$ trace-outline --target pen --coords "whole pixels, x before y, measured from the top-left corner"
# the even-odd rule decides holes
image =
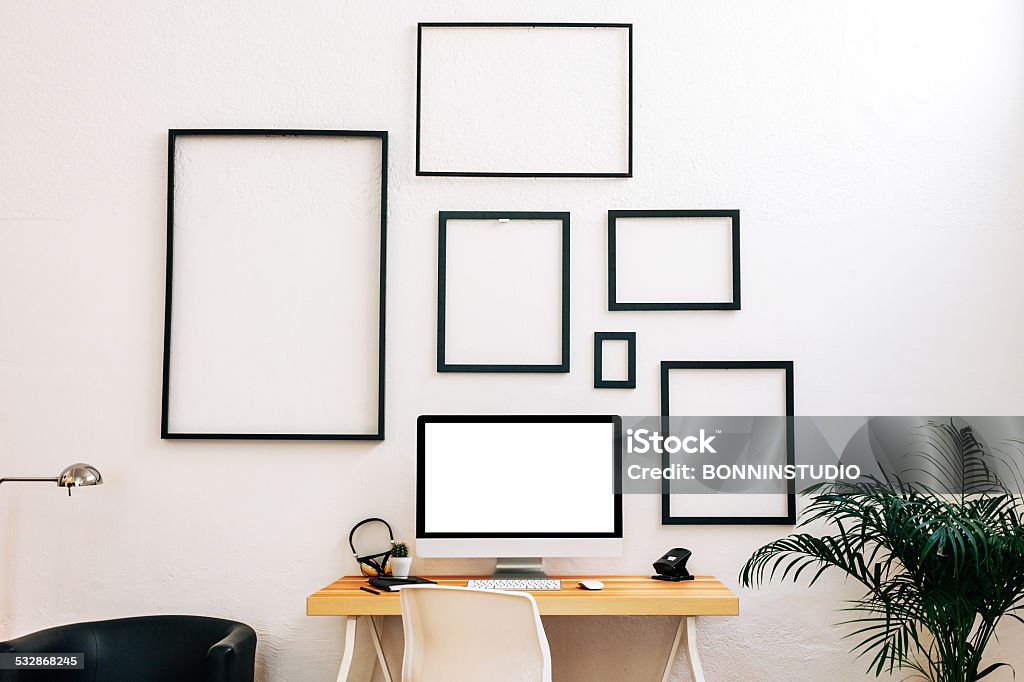
[[[360,586],[360,590],[376,595],[379,595],[380,593],[379,591],[369,588],[365,586]]]

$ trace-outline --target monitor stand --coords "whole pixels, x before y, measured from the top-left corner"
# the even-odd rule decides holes
[[[533,557],[526,558],[518,557],[516,558],[498,558],[493,576],[493,579],[513,580],[518,579],[550,579],[543,569],[543,558]]]

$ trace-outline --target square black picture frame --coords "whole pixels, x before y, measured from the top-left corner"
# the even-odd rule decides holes
[[[385,370],[386,282],[388,175],[388,132],[380,130],[240,129],[218,128],[214,129],[168,129],[166,229],[165,303],[163,351],[161,413],[161,439],[252,440],[327,440],[382,441],[385,436]],[[169,431],[169,420],[173,273],[174,251],[174,209],[175,151],[177,139],[186,136],[276,136],[377,138],[381,143],[379,283],[378,338],[377,427],[373,433],[186,433]]]
[[[633,118],[633,23],[571,22],[419,22],[417,26],[416,112],[415,149],[415,174],[419,176],[460,177],[550,177],[573,178],[633,178]],[[628,117],[627,170],[623,172],[500,172],[478,171],[433,171],[423,170],[421,166],[421,112],[422,90],[422,37],[424,28],[615,28],[628,30]]]
[[[794,363],[790,361],[661,361],[661,403],[662,433],[668,433],[669,405],[669,372],[674,369],[780,369],[785,371],[786,394],[785,398],[787,423],[786,465],[795,465],[794,380]],[[794,481],[787,481],[787,512],[786,516],[688,517],[672,516],[670,506],[670,481],[662,480],[662,525],[794,525],[796,521],[796,498]],[[662,457],[662,464],[665,468],[670,465],[669,455],[666,451]]]
[[[636,332],[594,332],[594,389],[636,389]],[[608,340],[627,341],[627,380],[607,380],[603,378],[603,342]]]
[[[569,373],[570,261],[570,214],[566,212],[482,211],[439,211],[438,264],[438,306],[437,311],[436,372],[526,373]],[[561,222],[561,263],[562,267],[561,288],[561,364],[470,364],[448,363],[445,357],[446,270],[447,224],[448,220],[556,220]]]
[[[607,263],[608,299],[608,311],[689,311],[712,310],[741,310],[740,217],[740,211],[736,209],[695,209],[693,210],[608,210],[608,259]],[[617,266],[616,261],[616,222],[620,218],[731,218],[732,266],[732,300],[717,302],[623,302],[617,300],[616,285]]]

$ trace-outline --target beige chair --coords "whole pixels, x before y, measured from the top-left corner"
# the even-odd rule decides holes
[[[405,641],[402,682],[551,682],[550,650],[535,601],[530,594],[432,585],[403,588],[400,593]]]

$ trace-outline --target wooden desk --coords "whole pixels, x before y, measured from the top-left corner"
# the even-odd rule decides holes
[[[679,623],[665,667],[663,680],[667,680],[681,640],[685,635],[688,660],[694,682],[705,682],[696,643],[696,616],[733,616],[739,613],[739,597],[716,578],[698,575],[695,580],[677,583],[651,580],[648,576],[551,576],[562,580],[563,590],[532,592],[542,616],[605,616],[610,615],[679,616]],[[370,594],[358,588],[367,582],[363,576],[345,576],[307,597],[307,616],[346,616],[345,648],[337,682],[345,682],[352,663],[356,623],[360,617],[370,617],[372,639],[385,679],[390,682],[391,678],[372,616],[401,616],[399,593]],[[477,576],[430,577],[441,585],[465,586],[468,578]],[[584,579],[596,579],[606,584],[602,591],[588,591],[578,588],[577,583]]]

